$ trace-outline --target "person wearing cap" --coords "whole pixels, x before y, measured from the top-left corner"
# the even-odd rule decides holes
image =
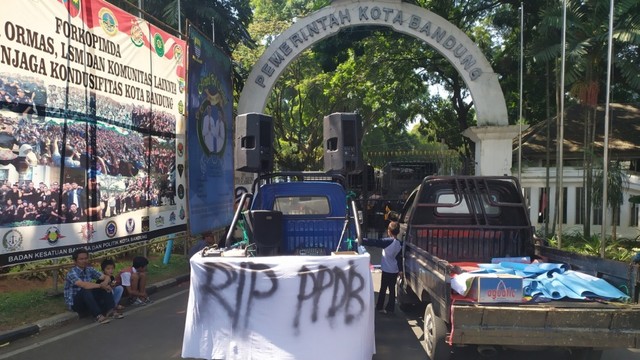
[[[28,165],[31,166],[35,166],[38,164],[38,160],[36,155],[33,151],[33,149],[31,145],[27,144],[22,144],[19,149],[19,157],[24,157],[26,160]]]

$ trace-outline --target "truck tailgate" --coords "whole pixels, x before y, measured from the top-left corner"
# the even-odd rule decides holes
[[[482,304],[462,302],[454,302],[452,306],[452,325],[451,340],[453,344],[484,344],[522,346],[544,346],[640,348],[640,306],[636,304],[607,304],[592,302],[575,302],[553,301],[555,302],[532,304]]]

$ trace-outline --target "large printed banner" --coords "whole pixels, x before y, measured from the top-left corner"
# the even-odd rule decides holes
[[[254,257],[250,258],[204,257],[199,252],[191,258],[191,280],[182,351],[183,358],[214,359],[306,359],[333,359],[370,360],[375,351],[373,287],[368,255],[305,256]]]
[[[188,30],[189,46],[188,91],[188,119],[187,140],[190,163],[188,170],[188,191],[190,222],[190,233],[200,234],[223,227],[231,222],[233,214],[234,195],[233,184],[233,152],[232,141],[233,97],[231,80],[232,70],[230,59],[209,40],[190,25]]]
[[[0,266],[66,256],[79,246],[95,251],[148,240],[186,230],[184,107],[186,42],[102,0],[4,0],[0,20]]]

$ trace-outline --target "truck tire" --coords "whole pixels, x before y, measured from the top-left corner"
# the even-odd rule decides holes
[[[396,284],[396,290],[397,302],[398,306],[401,310],[405,312],[409,312],[415,309],[416,305],[420,302],[418,298],[412,290],[405,283],[404,279],[399,279]]]
[[[603,351],[590,348],[571,348],[569,358],[571,360],[600,360],[602,355]]]
[[[432,304],[428,304],[425,310],[425,313],[423,321],[424,325],[424,344],[428,359],[433,360],[447,360],[450,358],[451,348],[446,342],[447,330],[447,325],[442,319],[435,315]]]

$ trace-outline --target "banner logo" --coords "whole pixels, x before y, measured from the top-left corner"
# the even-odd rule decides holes
[[[62,0],[63,4],[65,4],[65,6],[71,17],[75,17],[80,13],[81,1],[79,0],[70,0],[72,1],[66,0]]]
[[[184,170],[184,165],[182,164],[178,164],[177,169],[178,167],[178,172],[180,177],[182,177]]]
[[[125,224],[125,229],[128,234],[130,234],[134,232],[135,228],[135,220],[132,218],[128,218]]]
[[[163,57],[165,53],[165,52],[164,45],[165,47],[164,41],[162,37],[159,33],[156,33],[153,38],[155,51],[158,56]]]
[[[42,240],[47,240],[50,246],[51,245],[56,245],[59,239],[66,237],[62,235],[61,234],[58,228],[54,226],[50,227],[46,230],[46,235],[39,239]]]
[[[158,216],[157,218],[156,216],[155,223],[156,227],[160,227],[164,226],[164,221],[165,223],[164,216]]]
[[[113,36],[118,33],[118,24],[117,20],[115,16],[111,10],[107,8],[102,8],[98,14],[100,24],[102,28],[108,35]]]
[[[13,229],[4,234],[2,242],[4,249],[10,252],[16,251],[21,249],[23,240],[23,236],[18,230]]]
[[[178,195],[179,199],[183,199],[185,194],[185,190],[183,184],[180,184],[178,187]]]
[[[196,59],[199,60],[201,56],[201,42],[199,38],[198,37],[194,37],[193,41],[194,45],[194,54]]]
[[[181,45],[177,44],[174,47],[173,57],[176,62],[180,63],[182,59],[183,54],[183,50]]]
[[[116,222],[112,220],[108,222],[105,227],[105,231],[106,235],[110,238],[112,238],[116,235],[117,231],[117,224],[115,223]]]
[[[144,35],[142,30],[137,20],[132,20],[131,30],[130,34],[130,38],[133,44],[137,47],[141,47],[144,43]]]

